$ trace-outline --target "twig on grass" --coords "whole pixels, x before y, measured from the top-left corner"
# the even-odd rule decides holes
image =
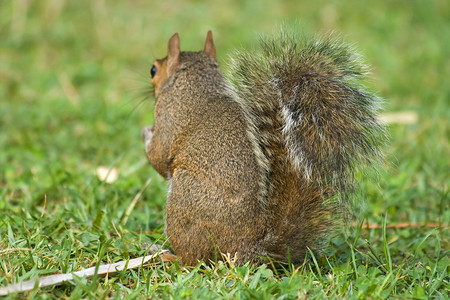
[[[383,123],[388,124],[402,124],[404,125],[413,124],[417,123],[418,119],[418,115],[416,112],[412,111],[405,111],[401,112],[385,113],[378,116],[378,120]]]
[[[0,250],[0,254],[11,253],[9,252],[24,251],[30,251],[33,249],[29,248],[7,248],[9,249]]]
[[[44,201],[43,209],[42,212],[41,217],[43,217],[45,213],[46,206],[47,200],[47,194],[45,194]]]
[[[443,225],[437,224],[414,223],[402,222],[404,223],[390,224],[386,225],[386,228],[419,228],[423,227],[430,228],[439,228],[443,227]],[[362,228],[371,229],[379,229],[383,228],[383,225],[379,224],[370,224],[364,223],[366,224],[363,224]]]
[[[141,196],[142,194],[150,183],[151,182],[151,178],[148,178],[144,185],[141,189],[136,195],[130,204],[127,209],[122,216],[120,221],[122,224],[126,224],[127,221],[129,216],[131,213],[135,205]]]
[[[177,259],[175,255],[157,245],[153,245],[149,250],[150,255],[140,257],[115,263],[96,266],[71,273],[59,274],[55,274],[39,278],[35,280],[29,280],[5,286],[0,288],[0,296],[5,296],[14,293],[30,291],[36,287],[40,288],[50,286],[56,286],[61,284],[66,281],[73,280],[74,276],[79,277],[91,278],[96,275],[107,276],[113,275],[119,271],[134,269],[145,265],[152,259],[159,256],[162,262],[169,261],[173,261]]]

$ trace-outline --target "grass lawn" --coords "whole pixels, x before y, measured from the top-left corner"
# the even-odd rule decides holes
[[[251,47],[259,33],[271,33],[283,23],[300,27],[309,33],[327,34],[334,30],[359,48],[372,68],[372,77],[367,84],[386,99],[385,112],[415,112],[419,120],[410,124],[389,124],[390,141],[385,148],[386,155],[377,183],[361,177],[361,221],[351,221],[347,230],[333,238],[325,255],[315,257],[311,263],[275,271],[266,266],[258,267],[249,266],[235,267],[226,262],[187,268],[160,262],[105,278],[77,278],[61,285],[8,296],[12,298],[209,298],[267,299],[324,298],[427,298],[448,299],[450,295],[449,259],[450,81],[450,2],[443,0],[351,1],[87,1],[38,0],[34,1],[4,0],[0,2],[0,286],[51,274],[73,272],[102,263],[111,263],[145,255],[141,244],[166,241],[163,232],[166,183],[147,163],[140,135],[142,126],[152,123],[153,99],[151,95],[149,70],[153,59],[165,56],[168,37],[179,31],[183,50],[201,50],[207,29],[213,29],[220,64],[224,70],[234,48]],[[100,181],[96,172],[101,165],[118,169],[118,179],[112,183]],[[151,180],[134,207],[130,205],[150,176]]]

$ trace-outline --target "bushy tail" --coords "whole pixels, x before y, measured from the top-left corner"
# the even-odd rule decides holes
[[[263,136],[258,145],[266,157],[271,155],[270,147],[277,143],[282,143],[286,149],[293,168],[309,182],[314,182],[335,194],[345,194],[353,189],[355,172],[363,166],[371,163],[378,156],[381,137],[384,135],[383,128],[376,120],[375,115],[382,101],[377,97],[367,92],[360,82],[366,71],[358,56],[352,48],[335,39],[297,38],[292,34],[282,33],[278,38],[261,38],[260,48],[250,52],[237,52],[231,64],[232,70],[228,77],[244,111],[250,121],[251,130],[254,135]],[[263,163],[269,165],[270,158]]]

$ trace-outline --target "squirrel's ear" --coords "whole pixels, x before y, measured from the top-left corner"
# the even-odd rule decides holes
[[[178,33],[176,33],[169,39],[168,46],[168,67],[169,71],[174,69],[174,68],[178,66],[179,62],[180,52],[180,41]]]
[[[210,29],[207,33],[207,35],[203,52],[211,58],[215,60],[216,58],[216,51],[215,46],[213,40],[212,32]]]

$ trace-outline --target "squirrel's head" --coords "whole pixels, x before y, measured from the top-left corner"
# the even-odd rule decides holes
[[[168,46],[168,54],[166,58],[157,60],[154,62],[150,72],[152,77],[152,83],[154,87],[155,92],[155,96],[157,96],[159,91],[159,87],[164,83],[166,79],[170,77],[176,70],[180,63],[180,39],[178,33],[176,33],[169,39]],[[204,47],[203,53],[216,61],[216,51],[212,36],[212,32],[210,29],[207,33],[207,35]]]

